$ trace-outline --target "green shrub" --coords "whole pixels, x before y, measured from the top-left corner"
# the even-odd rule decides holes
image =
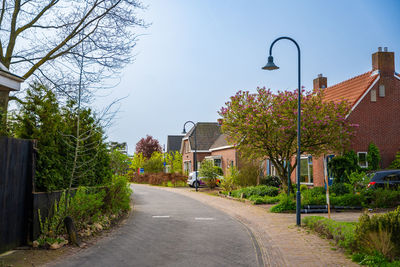
[[[394,261],[390,262],[381,254],[377,252],[375,252],[371,255],[370,255],[363,253],[357,253],[352,255],[352,260],[357,263],[361,265],[373,266],[388,267],[399,267],[400,265],[400,261]]]
[[[367,176],[365,172],[353,172],[348,175],[349,184],[350,183],[352,187],[352,190],[350,190],[354,193],[357,191],[359,191],[365,188],[369,182],[370,179]]]
[[[359,219],[359,223],[355,230],[355,239],[357,244],[360,248],[360,251],[365,251],[370,252],[380,247],[384,247],[380,243],[385,243],[392,242],[393,246],[393,250],[384,252],[379,250],[380,253],[385,253],[387,258],[394,258],[392,257],[400,258],[400,206],[395,211],[389,212],[385,214],[380,215],[376,215],[370,216],[367,214],[362,215]],[[375,241],[373,245],[369,244],[370,240],[371,242],[371,233],[381,233],[386,232],[390,237],[389,241],[385,241],[384,238],[379,238]],[[365,242],[368,240],[369,242]]]
[[[396,154],[395,158],[391,164],[390,164],[389,168],[392,169],[400,169],[400,152],[399,150]]]
[[[280,197],[278,196],[272,197],[268,196],[264,196],[263,198],[264,204],[274,204],[279,202],[280,201]]]
[[[400,204],[400,191],[387,189],[377,188],[379,189],[372,190],[368,190],[365,194],[368,198],[370,202],[370,206],[374,208],[386,208],[395,207]]]
[[[105,211],[113,214],[122,212],[130,210],[130,200],[131,190],[128,182],[128,178],[123,176],[115,176],[112,178],[112,182],[106,191],[106,194],[104,198],[104,207],[103,205]]]
[[[314,196],[321,195],[326,195],[326,191],[324,187],[314,187],[308,190],[312,191],[312,193]]]
[[[272,207],[271,207],[270,211],[276,213],[280,213],[285,212],[292,211],[296,210],[296,203],[293,199],[293,196],[287,196],[287,194],[283,193],[280,196],[280,200],[278,204]]]
[[[71,198],[69,206],[68,213],[73,219],[78,229],[83,227],[82,226],[90,222],[92,223],[97,222],[102,212],[101,207],[103,206],[103,202],[105,195],[104,189],[96,193],[90,192],[88,191],[90,190],[84,187],[79,187],[74,196]]]
[[[381,158],[379,149],[375,144],[371,142],[368,147],[367,157],[368,165],[368,166],[370,170],[378,170],[380,166],[380,164]]]
[[[37,140],[34,183],[36,191],[48,192],[68,188],[71,176],[74,176],[71,187],[86,186],[94,186],[107,184],[111,179],[112,173],[110,167],[110,156],[106,146],[104,130],[92,109],[84,108],[79,109],[80,128],[79,149],[75,162],[75,151],[78,113],[76,102],[72,101],[65,102],[58,98],[51,88],[38,83],[32,83],[25,93],[25,99],[20,102],[19,111],[13,114],[13,135],[18,138]],[[74,161],[79,167],[73,175],[72,172]]]
[[[217,166],[214,166],[214,172],[218,175],[222,176],[223,175],[223,171],[221,167]]]
[[[278,202],[279,202],[280,198],[279,196],[272,197],[270,196],[263,196],[253,195],[249,197],[249,200],[254,201],[254,204],[274,204]]]
[[[252,196],[248,199],[252,201],[253,201],[255,205],[260,204],[265,204],[264,201],[263,197],[255,195]]]
[[[302,200],[301,201],[302,206],[309,205],[325,205],[326,203],[326,196],[325,194],[315,193],[318,191],[314,191],[310,189],[302,192],[301,195]]]
[[[302,201],[301,202],[302,206],[309,205],[325,205],[326,203],[326,193],[325,188],[321,187],[315,187],[308,189],[301,192]]]
[[[279,189],[275,187],[263,185],[260,185],[255,187],[255,193],[256,193],[261,196],[277,196],[279,193]]]
[[[42,218],[39,208],[38,214],[41,236],[42,241],[47,238],[53,238],[64,233],[63,221],[67,213],[66,200],[66,195],[64,191],[61,196],[59,202],[55,201],[49,212],[49,214],[46,218]]]
[[[67,216],[72,217],[78,231],[85,228],[89,225],[98,222],[109,222],[106,215],[120,215],[121,213],[130,209],[130,197],[131,191],[126,177],[122,176],[114,176],[110,185],[103,187],[79,187],[76,192],[67,198],[65,192],[63,192],[58,202],[56,200],[47,218],[43,218],[38,209],[39,220],[41,232],[38,242],[42,245],[46,243],[53,243],[60,240],[59,237],[65,234],[64,219]],[[65,203],[68,198],[68,205]]]
[[[238,171],[236,167],[233,166],[229,168],[226,175],[225,174],[223,181],[222,179],[221,184],[220,186],[222,190],[227,191],[229,192],[237,189],[237,185],[235,183],[236,176],[238,175]]]
[[[358,157],[356,153],[352,150],[347,152],[342,156],[337,156],[333,158],[332,159],[328,164],[331,170],[336,182],[341,183],[348,182],[347,176],[346,173],[348,174],[352,172],[358,171],[360,168],[358,164]]]
[[[242,193],[244,198],[248,198],[254,195],[257,196],[269,196],[273,197],[278,195],[279,193],[279,189],[275,187],[263,185],[259,185],[261,186],[252,186],[232,191],[232,196],[235,197],[241,197]]]
[[[158,173],[163,172],[164,167],[163,164],[163,154],[157,151],[156,151],[154,152],[153,152],[150,158],[144,161],[143,166],[145,172],[148,173]]]
[[[249,161],[242,163],[240,170],[236,176],[235,179],[234,183],[238,186],[242,187],[255,186],[257,185],[257,182],[260,177],[260,172],[261,174],[260,168],[257,162]]]
[[[365,206],[365,197],[361,194],[353,194],[349,193],[351,194],[347,194],[339,196],[331,196],[330,199],[330,204],[336,206]]]
[[[309,228],[324,236],[328,239],[334,239],[338,245],[343,248],[350,251],[355,248],[355,238],[354,233],[355,227],[355,223],[347,222],[339,222],[334,220],[319,216],[308,216],[303,219],[303,223]]]
[[[263,185],[271,186],[275,187],[279,187],[283,184],[282,183],[279,177],[275,176],[272,176],[268,175],[260,179],[260,184]]]
[[[130,163],[130,158],[125,154],[116,149],[115,149],[110,152],[110,166],[114,175],[126,175],[129,169]]]
[[[304,184],[301,184],[300,187],[300,191],[302,192],[306,190],[308,190],[308,186]]]
[[[351,192],[351,185],[344,183],[335,183],[335,181],[329,189],[330,193],[333,193],[338,196],[348,194]]]
[[[212,161],[206,159],[204,160],[203,160],[199,171],[199,175],[209,188],[215,188],[216,186],[217,178],[219,169],[214,166]]]

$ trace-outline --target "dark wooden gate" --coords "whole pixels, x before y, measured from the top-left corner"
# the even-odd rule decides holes
[[[17,139],[4,137],[0,137],[0,253],[25,244],[30,238],[30,232],[32,220],[32,189],[34,170],[34,141]]]

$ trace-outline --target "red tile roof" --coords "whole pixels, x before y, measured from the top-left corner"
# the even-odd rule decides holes
[[[332,86],[325,89],[325,93],[324,100],[327,101],[332,101],[337,102],[341,100],[345,100],[349,101],[352,107],[358,101],[365,92],[377,78],[379,74],[378,72],[370,71],[355,77]]]

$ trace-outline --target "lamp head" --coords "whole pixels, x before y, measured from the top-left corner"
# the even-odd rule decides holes
[[[273,57],[271,56],[269,56],[268,59],[268,63],[263,67],[262,68],[262,69],[267,70],[272,70],[279,69],[279,67],[275,65],[273,61]]]
[[[184,127],[182,133],[182,134],[186,134],[187,133]]]

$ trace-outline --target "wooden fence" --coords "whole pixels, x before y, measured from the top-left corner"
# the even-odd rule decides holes
[[[35,157],[34,152],[34,140],[24,140],[4,137],[0,137],[0,253],[25,244],[32,238],[32,230],[33,200],[32,195]]]

